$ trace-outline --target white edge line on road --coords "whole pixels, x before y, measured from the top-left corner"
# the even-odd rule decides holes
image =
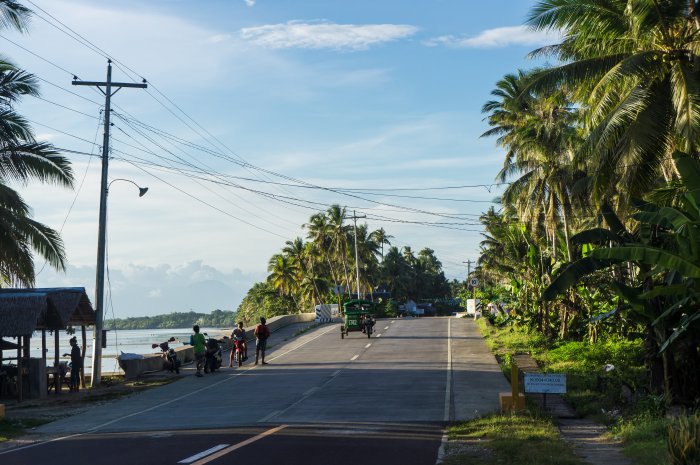
[[[219,458],[233,451],[241,448],[275,433],[287,427],[287,425],[282,425],[275,428],[273,428],[241,442],[237,444],[228,447],[196,462],[192,465],[203,465]]]
[[[267,422],[267,421],[281,413],[281,411],[274,411],[272,412],[263,418],[257,421],[259,423]]]
[[[254,365],[240,372],[233,374],[228,377],[217,382],[193,391],[173,399],[161,403],[157,405],[110,421],[92,428],[87,431],[88,433],[96,431],[104,427],[131,417],[151,411],[166,405],[170,404],[212,388],[241,375],[257,367]],[[335,325],[317,336],[294,347],[288,351],[276,356],[271,359],[271,361],[281,357],[309,343],[325,334],[335,327]]]
[[[372,343],[369,343],[364,347],[367,348],[371,347]]]
[[[389,328],[389,326],[387,326],[383,328],[385,329],[383,330],[388,330]]]
[[[195,461],[200,459],[229,446],[231,444],[220,444],[204,451],[182,460],[177,463],[182,464],[188,464]]]
[[[336,370],[336,371],[332,373],[331,378],[333,378],[340,374],[341,370]]]
[[[395,323],[395,320],[393,320],[392,319],[391,324]]]
[[[305,397],[307,397],[319,390],[319,387],[315,386],[317,387],[313,387],[306,391],[303,395]]]
[[[452,365],[451,342],[451,320],[448,316],[448,330],[447,353],[447,365],[446,369],[447,373],[446,382],[445,396],[444,411],[444,418],[443,418],[445,422],[449,421],[450,417],[451,386],[452,379]]]
[[[377,338],[381,337],[382,334],[380,333],[375,336]]]
[[[359,359],[359,355],[355,354],[357,355],[354,355],[351,359],[351,361],[353,361],[357,359],[358,357]]]
[[[448,348],[447,365],[446,369],[447,373],[445,398],[444,415],[443,419],[446,424],[450,418],[451,391],[452,373],[451,337],[451,320],[448,316]],[[443,433],[440,447],[437,454],[436,465],[441,464],[443,461],[448,440],[447,430]]]
[[[0,455],[2,455],[31,448],[48,443],[73,438],[94,432],[106,426],[137,415],[151,411],[158,408],[181,400],[185,398],[216,386],[255,368],[254,365],[238,373],[231,375],[227,378],[184,395],[161,403],[153,407],[118,418],[89,429],[85,432],[73,434],[35,443],[20,447],[0,452]],[[337,325],[333,325],[315,337],[306,341],[275,357],[269,360],[274,360],[283,356],[319,338],[334,329]]]

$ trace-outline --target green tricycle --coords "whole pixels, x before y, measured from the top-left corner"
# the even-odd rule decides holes
[[[375,319],[376,307],[374,302],[363,300],[351,300],[343,304],[344,319],[344,323],[341,327],[341,340],[352,331],[360,331],[364,333],[370,338],[375,324]]]

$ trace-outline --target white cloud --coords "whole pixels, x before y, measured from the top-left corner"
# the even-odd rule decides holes
[[[247,6],[249,7],[253,7],[255,5],[256,1],[257,0],[244,0]]]
[[[433,38],[423,42],[429,46],[436,46],[443,45],[452,48],[502,48],[514,45],[522,45],[529,46],[546,45],[556,43],[560,41],[561,37],[559,33],[555,31],[537,31],[525,26],[512,26],[484,30],[476,36],[472,37],[450,35]]]
[[[241,38],[260,46],[278,49],[283,48],[337,49],[354,50],[367,50],[370,46],[410,37],[417,32],[418,28],[410,25],[386,24],[361,25],[343,24],[337,24],[326,22],[312,22],[290,21],[283,24],[276,24],[245,28],[241,29]]]

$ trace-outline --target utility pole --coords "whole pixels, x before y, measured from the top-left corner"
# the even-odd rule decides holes
[[[366,215],[359,216],[358,217],[353,209],[353,217],[350,218],[354,220],[354,236],[355,250],[356,262],[357,284],[357,299],[360,300],[360,282],[359,261],[359,254],[357,244],[357,232],[356,223],[357,219],[366,218]]]
[[[104,284],[106,241],[106,226],[108,179],[108,164],[110,131],[111,97],[123,87],[132,88],[147,88],[145,78],[142,84],[112,82],[111,78],[112,72],[112,61],[108,59],[107,76],[107,82],[79,81],[75,75],[71,85],[97,87],[105,96],[105,110],[102,158],[101,183],[99,215],[96,284],[95,296],[96,318],[93,334],[93,342],[91,378],[91,386],[95,387],[101,383],[101,360],[103,339],[102,335],[104,308]],[[116,88],[113,93],[112,88]]]
[[[472,261],[470,260],[469,260],[461,262],[467,264],[468,269],[467,276],[467,283],[469,278],[471,266]]]

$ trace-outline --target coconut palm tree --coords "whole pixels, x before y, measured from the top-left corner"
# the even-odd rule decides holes
[[[573,154],[580,143],[578,123],[579,111],[575,108],[564,90],[526,91],[533,75],[519,70],[518,75],[510,74],[500,80],[492,94],[499,98],[486,103],[483,109],[492,128],[481,136],[499,135],[498,143],[507,150],[503,167],[496,178],[502,183],[516,177],[503,192],[502,201],[504,205],[513,207],[523,221],[531,223],[534,230],[543,219],[548,242],[552,248],[552,256],[556,258],[558,248],[557,233],[561,226],[564,232],[568,260],[571,260],[569,233],[572,214],[571,189],[577,174],[573,166]]]
[[[29,123],[13,109],[23,95],[38,96],[37,81],[32,75],[19,69],[9,61],[0,60],[0,285],[34,285],[33,251],[45,259],[49,265],[59,270],[65,270],[65,254],[59,234],[50,228],[30,218],[30,210],[18,193],[7,185],[10,181],[24,186],[35,180],[72,188],[73,177],[69,161],[63,157],[49,144],[36,141]],[[9,27],[22,31],[26,30],[26,23],[31,11],[14,1],[0,0],[0,27]]]
[[[670,157],[674,149],[682,150],[697,158],[700,146],[700,50],[697,39],[700,29],[695,0],[541,0],[531,11],[528,24],[539,30],[557,29],[564,35],[560,44],[535,51],[534,55],[545,54],[554,57],[563,64],[541,71],[533,80],[530,88],[547,89],[562,85],[573,89],[582,107],[587,109],[587,126],[589,134],[578,155],[592,162],[593,190],[597,200],[619,194],[619,205],[624,206],[629,198],[641,195],[655,187],[662,178],[669,180],[678,176]]]
[[[268,270],[269,274],[267,280],[281,295],[292,297],[297,308],[299,308],[295,295],[298,289],[299,274],[288,257],[282,254],[275,254],[270,259],[268,265]]]
[[[391,245],[389,239],[393,238],[393,236],[387,234],[384,228],[380,228],[370,233],[370,239],[376,243],[381,249],[381,259],[383,262],[384,256],[384,245]]]

